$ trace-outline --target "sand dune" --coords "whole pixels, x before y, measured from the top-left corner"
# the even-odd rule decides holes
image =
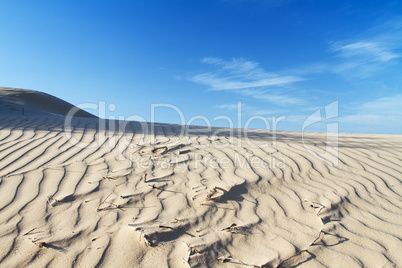
[[[302,134],[295,132],[278,132],[275,139],[269,131],[192,128],[187,136],[181,136],[182,126],[156,123],[154,132],[137,122],[100,121],[94,118],[73,118],[69,129],[63,117],[14,116],[8,115],[0,117],[0,267],[72,267],[261,267],[297,267],[385,267],[402,266],[401,250],[402,246],[402,136],[340,134],[337,163],[319,157],[326,148],[326,135],[322,133],[305,133],[303,144]],[[98,126],[104,124],[109,128],[105,131]],[[337,156],[330,150],[331,159]]]
[[[4,87],[0,87],[0,115],[13,115],[42,116],[57,115],[66,116],[71,111],[73,111],[72,116],[93,118],[97,117],[63,100],[45,93],[32,90]]]

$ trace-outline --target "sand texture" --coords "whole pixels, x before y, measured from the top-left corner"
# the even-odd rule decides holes
[[[363,135],[339,134],[338,162],[332,150],[328,158],[319,157],[326,150],[326,133],[304,133],[304,144],[300,132],[278,132],[275,138],[270,131],[193,128],[185,136],[181,136],[182,126],[155,123],[153,133],[137,122],[117,122],[86,118],[71,118],[71,130],[65,126],[65,118],[61,116],[0,116],[0,267],[212,267],[385,267],[402,266],[402,135]]]

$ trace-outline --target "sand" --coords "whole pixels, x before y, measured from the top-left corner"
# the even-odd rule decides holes
[[[65,117],[65,111],[54,111],[61,100],[54,99],[45,106],[24,102],[22,106],[31,112],[23,114],[9,107],[18,104],[18,97],[8,91],[7,100],[0,94],[0,267],[212,267],[290,267],[387,267],[402,266],[402,135],[388,135],[339,134],[337,147],[326,147],[327,134],[320,133],[277,132],[275,137],[270,131],[192,127],[183,135],[184,126],[168,124],[154,124],[153,129],[145,123],[101,120],[97,118]],[[31,92],[40,100],[43,94]]]
[[[52,116],[56,115],[67,116],[71,110],[71,116],[91,118],[97,118],[97,117],[65,101],[51,95],[38,91],[15,88],[4,87],[0,87],[0,113],[2,116],[9,115],[43,116]]]

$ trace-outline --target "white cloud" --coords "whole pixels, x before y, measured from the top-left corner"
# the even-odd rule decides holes
[[[209,86],[213,90],[233,90],[251,88],[256,88],[274,86],[280,86],[293,83],[302,80],[300,78],[292,76],[274,76],[258,79],[249,74],[242,76],[227,76],[225,77],[219,76],[213,73],[206,73],[194,76],[191,80],[194,82],[202,84]],[[247,79],[249,81],[240,81],[243,79]]]
[[[241,103],[233,104],[225,104],[214,106],[214,108],[232,111],[241,111],[246,113],[249,115],[258,115],[262,116],[267,115],[276,115],[280,114],[284,112],[283,110],[273,109],[258,109],[258,108],[254,106],[250,106],[250,105],[243,102],[239,102]]]
[[[235,73],[242,73],[244,74],[248,72],[252,72],[255,75],[259,69],[258,68],[258,63],[252,61],[248,61],[240,58],[241,59],[231,59],[233,60],[229,62],[218,58],[211,57],[207,57],[202,60],[203,64],[204,63],[220,66],[225,70],[230,70],[234,72]]]
[[[342,45],[338,43],[338,44],[333,45],[332,50],[339,53],[338,56],[344,58],[354,58],[359,59],[360,62],[377,62],[384,63],[396,58],[399,58],[400,56],[392,51],[389,47],[388,49],[386,45],[379,42],[367,41],[359,41],[357,42]]]
[[[402,58],[402,20],[391,20],[368,31],[360,34],[360,38],[345,40],[339,40],[330,44],[328,50],[333,57],[319,62],[309,63],[296,67],[287,69],[287,73],[299,75],[308,75],[324,73],[331,73],[340,74],[349,78],[367,78],[374,75],[398,62],[398,59]]]
[[[352,124],[357,125],[370,125],[383,126],[381,125],[392,123],[390,124],[395,124],[396,120],[401,120],[402,118],[397,116],[386,116],[382,115],[364,114],[354,114],[356,115],[351,115],[340,117],[338,121],[344,123]]]
[[[224,104],[222,105],[214,106],[214,108],[221,109],[230,110],[234,110],[238,109],[238,104]]]
[[[263,100],[268,102],[277,104],[281,105],[294,104],[302,104],[303,102],[304,101],[298,98],[286,95],[282,95],[271,93],[267,93],[260,90],[257,90],[247,89],[245,90],[240,91],[241,94],[252,97],[256,99]]]
[[[401,58],[400,50],[402,47],[402,24],[398,21],[394,21],[372,29],[370,33],[362,34],[364,37],[357,39],[345,41],[340,41],[333,43],[330,47],[330,51],[334,54],[337,61],[333,62],[332,67],[328,64],[329,71],[343,74],[350,77],[355,77],[366,78],[375,74],[384,69]]]
[[[402,95],[396,95],[394,96],[384,97],[368,102],[362,103],[354,108],[354,113],[349,115],[343,116],[337,119],[341,123],[348,124],[356,126],[371,126],[376,127],[377,132],[380,128],[389,129],[393,129],[397,131],[402,131]]]
[[[312,89],[301,83],[295,86],[296,82],[304,81],[306,77],[314,78],[331,74],[340,75],[345,78],[373,78],[366,80],[372,84],[365,83],[370,92],[374,86],[386,95],[387,79],[399,69],[402,56],[402,20],[377,26],[359,35],[359,37],[347,40],[340,40],[329,45],[329,57],[325,59],[275,73],[268,72],[261,67],[258,62],[237,58],[228,61],[220,58],[208,57],[201,61],[209,66],[208,71],[194,75],[188,79],[193,82],[206,86],[209,90],[233,92],[242,96],[248,101],[254,100],[247,110],[250,114],[269,115],[279,111],[287,115],[287,121],[293,124],[302,124],[311,111],[319,109],[320,93],[309,99],[300,97],[307,93],[296,90],[302,88],[306,92],[313,93]],[[393,96],[383,97],[368,102],[349,104],[351,100],[342,93],[347,93],[346,89],[339,89],[339,95],[337,90],[333,97],[344,98],[339,109],[342,116],[329,121],[340,123],[344,127],[356,132],[398,133],[402,132],[402,103],[402,94]],[[214,107],[222,109],[235,110],[237,105],[223,105]],[[323,84],[325,97],[330,95],[324,90],[327,84]],[[395,80],[390,88],[395,88]],[[388,75],[384,70],[392,71]],[[353,90],[354,84],[348,90]],[[325,127],[325,121],[321,124]]]
[[[394,50],[385,43],[377,41],[372,41],[362,40],[360,41],[343,44],[337,43],[333,45],[331,50],[335,53],[337,58],[341,58],[339,63],[333,65],[332,72],[346,74],[347,76],[365,78],[375,74],[386,66],[391,61],[400,57]]]
[[[218,66],[221,68],[213,73],[206,73],[194,76],[193,81],[210,86],[214,90],[232,90],[250,88],[274,86],[280,86],[304,80],[302,78],[294,76],[282,76],[275,74],[266,72],[265,70],[259,67],[257,62],[245,60],[241,58],[239,59],[232,59],[231,61],[227,61],[217,58],[204,58],[202,62]]]
[[[402,116],[402,94],[399,95],[398,95],[387,97],[377,98],[379,99],[361,104],[357,107],[357,110],[361,113],[367,114],[368,113],[372,113],[385,115]]]
[[[325,131],[325,125],[328,123],[339,123],[339,130],[342,132],[368,132],[377,133],[400,134],[402,133],[402,94],[398,94],[398,95],[383,97],[370,101],[357,104],[353,107],[348,109],[351,113],[341,116],[332,118],[328,120],[323,117],[323,107],[319,107],[314,113],[306,114],[302,112],[299,114],[286,114],[286,122],[294,123],[300,126],[308,119],[315,123],[313,128],[309,126],[310,130],[321,126]],[[344,108],[340,107],[339,113],[344,113]],[[321,117],[320,113],[315,114],[317,110],[321,110]]]
[[[260,116],[267,115],[277,115],[283,112],[284,111],[278,110],[257,110],[252,113],[255,115],[262,115]]]
[[[283,76],[276,74],[267,72],[258,66],[259,64],[255,62],[242,59],[233,59],[230,61],[226,61],[218,58],[208,57],[203,59],[203,63],[213,65],[218,67],[217,71],[199,74],[190,78],[190,81],[208,86],[210,90],[220,90],[233,91],[237,93],[280,105],[289,104],[297,104],[302,102],[301,100],[293,96],[290,97],[282,93],[282,87],[289,86],[293,83],[304,80],[303,78],[295,76]]]

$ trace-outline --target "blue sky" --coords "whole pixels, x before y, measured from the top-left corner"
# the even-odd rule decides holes
[[[205,125],[205,119],[215,126],[232,126],[223,116],[231,118],[234,127],[265,128],[298,131],[325,131],[328,123],[338,123],[340,132],[402,134],[402,1],[233,0],[171,1],[45,1],[0,1],[0,85],[38,90],[51,94],[75,104],[106,102],[106,117],[152,120],[159,122]],[[241,120],[237,117],[241,102]],[[100,111],[88,110],[96,115]]]

